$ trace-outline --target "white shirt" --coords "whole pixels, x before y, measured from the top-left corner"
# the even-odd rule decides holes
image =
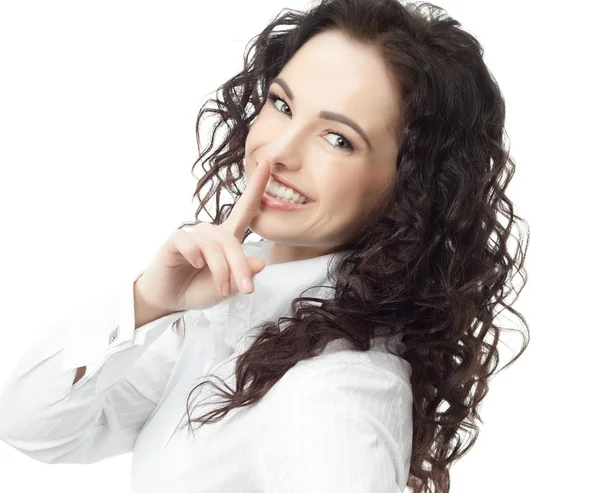
[[[137,493],[337,493],[401,493],[407,484],[412,442],[412,399],[409,363],[387,352],[380,337],[367,353],[348,348],[345,341],[333,341],[320,356],[302,361],[289,370],[256,405],[231,410],[221,421],[194,427],[194,434],[179,426],[187,421],[186,400],[190,391],[210,373],[221,377],[234,389],[235,358],[252,344],[251,326],[291,314],[289,303],[307,287],[332,284],[326,273],[330,255],[267,266],[254,277],[255,291],[248,295],[240,293],[209,309],[174,312],[134,330],[133,282],[144,272],[140,270],[60,323],[47,327],[24,355],[0,392],[0,439],[26,455],[46,463],[90,463],[132,451],[132,492]],[[205,384],[189,399],[192,418],[210,409],[204,400],[210,392],[212,404],[221,402],[212,384]],[[271,241],[242,244],[246,256],[260,256],[266,262]],[[185,339],[171,330],[171,324],[184,315],[186,324]],[[331,298],[334,290],[316,287],[303,295]],[[78,366],[88,366],[84,378],[72,384]],[[202,398],[203,406],[193,408]]]

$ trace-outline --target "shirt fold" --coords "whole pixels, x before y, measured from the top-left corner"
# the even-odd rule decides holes
[[[112,286],[40,333],[0,390],[0,440],[32,458],[47,463],[90,463],[132,451],[132,492],[161,493],[168,491],[241,491],[245,493],[306,492],[400,492],[408,477],[412,436],[410,363],[386,351],[384,337],[375,337],[369,351],[356,351],[345,338],[330,342],[322,354],[300,361],[287,371],[256,404],[234,408],[221,419],[188,429],[185,421],[220,407],[224,403],[216,387],[232,390],[236,385],[236,364],[260,333],[260,325],[291,316],[293,298],[312,297],[311,303],[334,296],[335,281],[329,274],[331,263],[340,259],[332,253],[313,258],[268,265],[254,277],[254,292],[237,294],[208,309],[174,312],[135,329],[134,283],[145,270],[135,270],[124,279],[115,279]],[[245,254],[268,260],[273,242],[264,240],[241,244]],[[176,333],[171,326],[183,316],[186,332]],[[86,374],[73,385],[77,367],[86,366]],[[283,319],[279,329],[288,330],[289,325]]]
[[[67,462],[89,463],[106,457],[131,451],[138,433],[155,407],[156,383],[150,379],[136,386],[125,378],[132,370],[149,347],[164,334],[162,343],[146,356],[147,364],[162,363],[153,374],[160,380],[165,378],[156,374],[159,370],[168,371],[174,365],[180,345],[175,334],[164,333],[175,321],[185,315],[183,311],[172,313],[134,330],[133,282],[144,272],[138,270],[130,279],[116,281],[113,289],[97,296],[74,314],[47,327],[27,350],[0,391],[0,439],[23,453],[43,462]],[[74,385],[76,369],[86,365],[86,374]]]

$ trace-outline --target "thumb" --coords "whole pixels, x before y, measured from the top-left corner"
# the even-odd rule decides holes
[[[257,274],[264,269],[266,265],[264,261],[264,260],[259,257],[248,257],[247,260],[249,266],[251,270],[253,276]]]

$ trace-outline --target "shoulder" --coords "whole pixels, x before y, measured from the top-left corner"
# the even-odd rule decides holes
[[[286,373],[273,387],[265,397],[266,405],[276,414],[285,408],[288,412],[292,408],[308,413],[313,412],[320,413],[323,406],[332,409],[337,406],[371,414],[386,422],[410,417],[412,410],[412,394],[409,381],[404,372],[396,372],[390,366],[380,367],[350,351],[342,351],[320,359],[316,358],[301,361]]]
[[[380,431],[384,429],[395,435],[400,431],[397,427],[412,421],[412,393],[410,384],[403,373],[395,373],[386,368],[381,368],[369,363],[349,357],[349,359],[323,360],[313,359],[303,360],[286,373],[270,390],[264,397],[266,419],[274,428],[303,423],[316,428],[329,427],[334,420],[341,428],[345,425],[353,427],[356,422],[369,422],[369,427],[376,428]]]
[[[410,386],[404,376],[365,362],[339,360],[333,361],[311,361],[286,373],[263,398],[264,408],[259,429],[259,461],[263,475],[276,487],[271,491],[334,491],[357,492],[381,490],[396,491],[397,486],[405,486],[409,468],[412,443],[412,396]]]
[[[389,381],[393,381],[400,385],[410,386],[410,379],[412,372],[411,363],[385,350],[382,339],[374,343],[369,351],[359,351],[352,347],[348,341],[342,339],[338,339],[329,343],[324,352],[318,356],[300,361],[289,372],[290,378],[299,377],[305,374],[310,374],[312,379],[315,373],[327,373],[328,369],[345,368],[349,377],[361,375],[374,378],[377,374]]]

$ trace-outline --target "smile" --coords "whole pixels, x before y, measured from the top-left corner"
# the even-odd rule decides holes
[[[264,192],[261,198],[261,203],[269,208],[281,211],[294,211],[307,208],[311,206],[315,202],[310,202],[301,204],[297,204],[274,197],[268,193]]]
[[[266,193],[275,198],[287,203],[296,204],[305,204],[311,202],[311,200],[292,188],[278,181],[272,176],[270,176],[266,189]]]

